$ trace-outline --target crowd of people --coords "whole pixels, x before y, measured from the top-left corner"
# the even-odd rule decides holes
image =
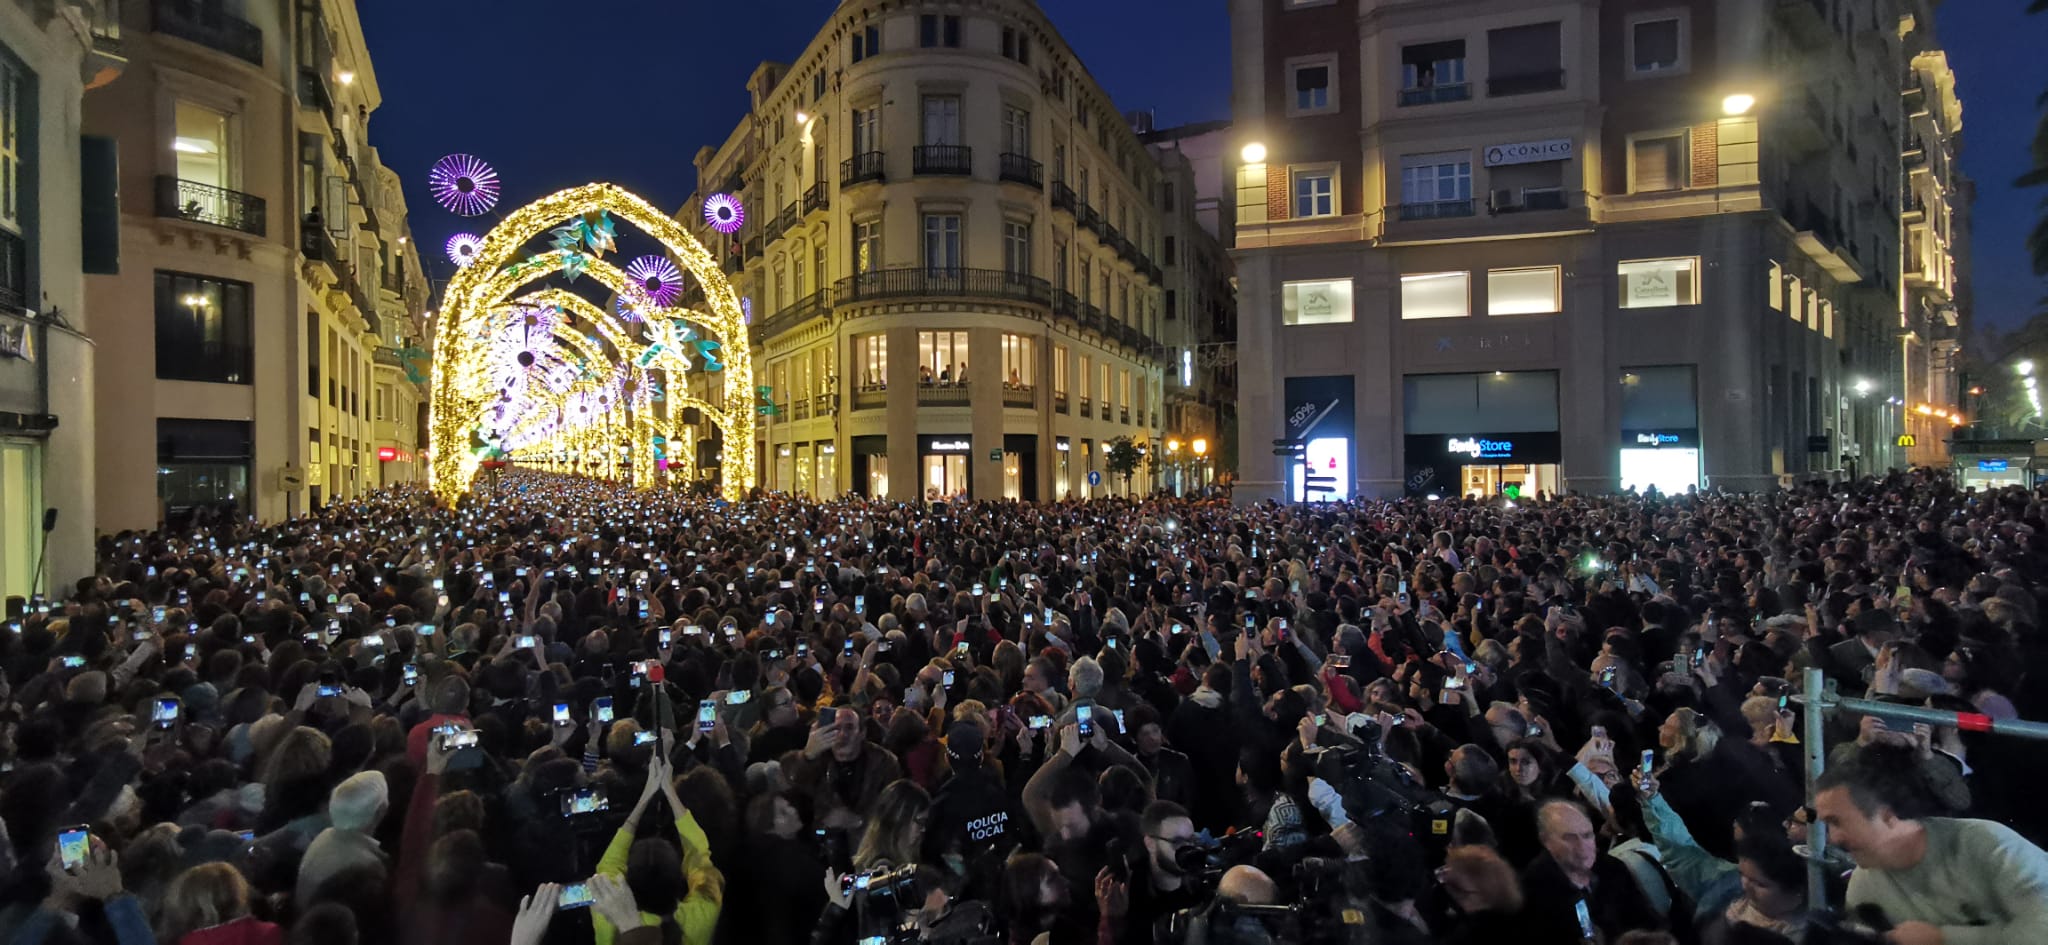
[[[186,945],[883,943],[940,942],[1809,943],[1876,940],[1907,945],[2048,942],[2048,815],[2027,794],[2044,772],[2031,745],[1985,732],[1983,719],[2048,718],[2048,638],[2041,632],[2048,529],[2041,492],[1965,492],[1929,472],[1752,495],[1616,496],[1249,506],[1178,500],[900,504],[763,495],[735,504],[516,470],[452,508],[398,488],[282,523],[236,521],[102,538],[100,570],[52,600],[15,601],[0,646],[0,941]],[[1802,684],[1812,669],[1842,695],[1961,713],[1955,726],[1807,709]],[[1808,759],[1819,747],[1827,764],[1809,798]]]

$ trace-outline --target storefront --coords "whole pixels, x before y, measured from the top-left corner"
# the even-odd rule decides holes
[[[1559,468],[1561,447],[1558,433],[1525,431],[1504,433],[1420,434],[1407,436],[1404,441],[1404,460],[1411,494],[1487,498],[1500,494],[1512,498],[1544,492],[1555,494],[1562,490]]]
[[[1695,370],[1691,364],[1624,368],[1620,376],[1621,420],[1618,453],[1618,487],[1623,491],[1646,492],[1653,488],[1663,495],[1681,495],[1700,487],[1702,471]]]
[[[1403,463],[1405,492],[1413,496],[1516,496],[1561,492],[1561,455],[1555,371],[1411,376],[1405,377]]]
[[[1063,501],[1069,498],[1073,489],[1072,472],[1072,444],[1068,437],[1057,437],[1055,444],[1055,468],[1054,473],[1055,501]]]
[[[839,489],[836,477],[837,448],[835,444],[828,441],[815,444],[815,463],[814,494],[820,498],[832,498],[837,496]]]
[[[775,447],[774,462],[774,474],[768,487],[773,491],[788,492],[794,491],[795,477],[795,468],[794,447],[790,444],[782,444]]]
[[[250,476],[253,457],[252,423],[245,421],[169,418],[158,418],[158,482],[160,503],[167,523],[184,523],[197,508],[205,507],[221,510],[246,511],[249,507]]]
[[[973,444],[972,437],[967,434],[951,435],[919,435],[920,496],[927,501],[971,497],[970,464]]]
[[[1038,500],[1036,454],[1038,438],[1032,434],[1005,434],[1001,459],[1003,471],[1003,497],[1012,500]]]
[[[887,437],[883,435],[852,436],[849,445],[853,461],[851,487],[854,491],[871,498],[885,498],[889,496],[889,475],[887,451]]]
[[[1355,424],[1355,377],[1348,375],[1286,378],[1285,384],[1285,413],[1282,426],[1287,439],[1306,442],[1305,462],[1289,463],[1285,473],[1290,501],[1342,501],[1351,497],[1355,481],[1353,472]],[[1314,476],[1317,488],[1311,493],[1309,476]]]
[[[1652,430],[1631,430],[1623,429],[1619,452],[1619,488],[1623,491],[1647,492],[1652,489],[1663,495],[1681,495],[1696,489],[1700,483],[1700,459],[1698,429]]]
[[[1951,455],[1958,487],[1987,491],[2012,486],[2029,487],[2034,484],[2045,466],[2035,456],[2036,441],[2031,440],[1977,440],[1951,442]]]

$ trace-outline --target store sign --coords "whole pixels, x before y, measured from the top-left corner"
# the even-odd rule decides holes
[[[0,324],[0,357],[9,357],[31,362],[35,360],[33,336],[27,323]]]
[[[926,446],[926,452],[970,452],[972,447],[970,440],[960,439],[941,439],[930,441]]]
[[[1988,472],[2005,472],[2009,470],[2009,461],[2005,459],[1987,459],[1978,461],[1978,470]]]
[[[1669,428],[1665,429],[1625,429],[1621,431],[1621,448],[1626,449],[1693,448],[1699,447],[1698,431],[1693,428]]]
[[[1474,459],[1502,459],[1512,457],[1514,453],[1514,443],[1509,440],[1499,440],[1480,438],[1459,438],[1453,437],[1448,440],[1445,451],[1454,455],[1464,455]]]
[[[999,447],[990,449],[988,457],[989,461],[1000,462],[1003,456],[1003,450]]]
[[[1499,144],[1487,147],[1484,153],[1484,165],[1488,167],[1567,160],[1574,155],[1573,140],[1568,138]]]
[[[1065,439],[1060,439],[1056,441],[1055,447],[1056,451],[1067,452],[1071,452],[1071,442]]]
[[[1917,437],[1913,434],[1901,434],[1896,437],[1895,445],[1899,447],[1905,447],[1909,448],[1917,446]]]

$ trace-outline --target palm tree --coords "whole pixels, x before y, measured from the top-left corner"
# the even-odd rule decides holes
[[[2033,161],[2032,168],[2015,182],[2017,187],[2028,188],[2048,185],[2048,93],[2044,93],[2041,102],[2044,108],[2030,149]],[[2029,235],[2028,242],[2034,271],[2038,275],[2048,276],[2048,198],[2044,198],[2042,205],[2044,213]],[[2027,9],[2028,14],[2048,13],[2048,0],[2030,0]]]

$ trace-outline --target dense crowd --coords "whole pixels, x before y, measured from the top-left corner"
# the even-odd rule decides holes
[[[1965,493],[1926,473],[1762,494],[1240,506],[1172,500],[908,505],[767,495],[734,505],[517,471],[451,509],[398,489],[277,525],[242,522],[102,539],[100,573],[21,609],[1,638],[0,941],[186,945],[612,943],[1162,942],[1743,943],[1884,940],[1907,945],[2048,942],[2048,814],[2028,793],[2042,778],[2041,750],[1967,726],[1913,725],[1837,711],[1809,726],[1800,684],[1816,668],[1841,694],[2002,719],[2048,719],[2048,637],[2041,632],[2048,529],[2038,492]],[[1806,741],[1823,736],[1827,769],[1809,803]],[[1812,862],[1831,906],[1808,901]]]

